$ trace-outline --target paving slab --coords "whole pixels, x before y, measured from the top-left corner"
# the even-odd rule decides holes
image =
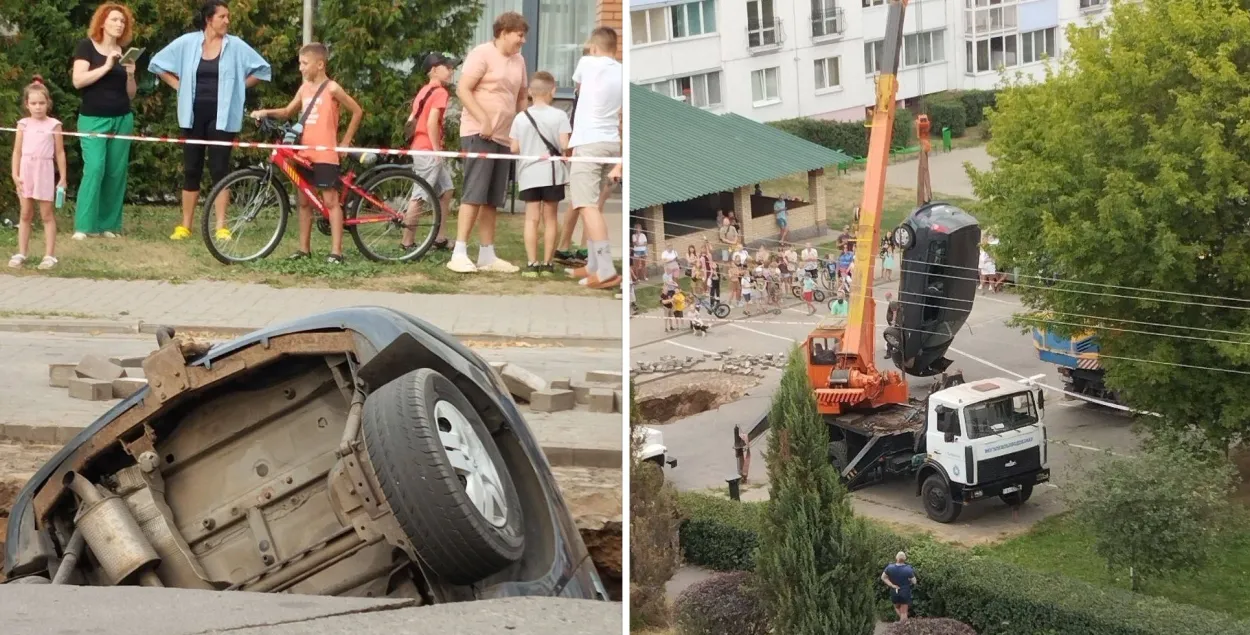
[[[389,608],[401,608],[412,604],[408,601],[322,597],[135,587],[96,587],[7,584],[0,586],[0,606],[6,607],[4,629],[5,635],[45,635],[49,633],[91,633],[95,635],[129,635],[139,632],[167,635],[188,635],[249,627],[261,627]]]
[[[208,330],[215,328],[252,330],[324,311],[355,306],[383,306],[400,310],[425,320],[446,331],[462,337],[516,337],[619,344],[623,337],[622,316],[623,302],[605,293],[605,297],[533,295],[509,296],[398,293],[341,289],[275,288],[266,285],[217,281],[198,281],[176,284],[160,281],[101,280],[0,275],[0,312],[13,319],[0,321],[5,330],[37,331],[43,329],[81,332],[141,332],[162,325]],[[85,316],[86,320],[59,316]]]

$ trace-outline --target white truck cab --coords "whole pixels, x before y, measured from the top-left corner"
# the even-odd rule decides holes
[[[672,468],[677,467],[677,459],[667,456],[667,448],[664,444],[662,431],[651,427],[641,426],[635,429],[634,434],[641,444],[639,452],[639,460],[653,462],[662,469],[666,463]]]
[[[940,522],[954,522],[964,504],[997,496],[1012,506],[1021,504],[1029,498],[1035,485],[1049,481],[1044,415],[1044,398],[1040,389],[1033,389],[1031,380],[1025,383],[1003,378],[993,378],[947,387],[928,396],[923,462],[916,474],[917,494],[923,496],[927,515]]]

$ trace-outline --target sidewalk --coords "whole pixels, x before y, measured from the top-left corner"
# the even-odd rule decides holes
[[[579,346],[620,347],[622,336],[622,301],[610,298],[550,296],[493,296],[399,293],[334,289],[276,288],[258,284],[206,281],[176,284],[160,281],[120,281],[0,275],[0,330],[92,332],[148,332],[157,326],[167,325],[192,330],[248,331],[323,311],[354,306],[384,306],[409,313],[463,339],[553,339]]]

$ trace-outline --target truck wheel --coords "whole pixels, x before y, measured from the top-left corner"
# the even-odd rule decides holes
[[[1033,491],[1033,484],[1025,484],[1019,491],[1001,495],[1000,498],[1006,504],[1014,507],[1021,505],[1029,499]]]
[[[830,461],[837,471],[839,475],[839,479],[842,480],[841,472],[846,468],[849,463],[849,448],[848,443],[844,440],[838,440],[829,442],[829,451]]]
[[[950,493],[949,487],[945,480],[938,474],[932,474],[924,482],[922,488],[922,497],[927,515],[932,519],[941,523],[950,523],[955,521],[961,512],[962,506],[953,500]]]
[[[521,558],[524,547],[523,517],[519,497],[501,455],[485,424],[463,393],[448,378],[427,367],[405,374],[367,396],[361,418],[366,450],[388,503],[414,549],[431,571],[452,584],[470,584],[494,574]]]

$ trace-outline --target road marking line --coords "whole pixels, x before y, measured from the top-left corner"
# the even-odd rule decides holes
[[[715,353],[677,342],[673,340],[663,340],[671,345],[680,347],[697,352],[710,355],[715,355]]]
[[[739,329],[765,336],[771,337],[792,343],[796,341],[795,339],[788,337],[765,332],[749,328],[736,323],[731,322],[730,325]]]

